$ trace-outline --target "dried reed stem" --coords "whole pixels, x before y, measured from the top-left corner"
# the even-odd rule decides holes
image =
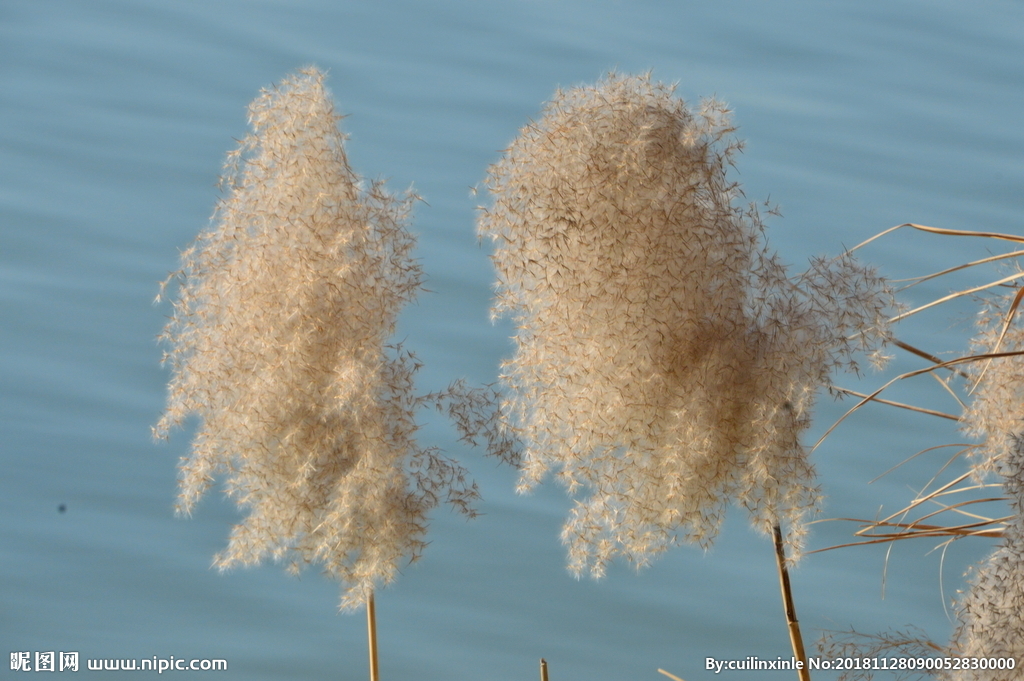
[[[542,657],[540,660],[540,675],[541,681],[548,681],[548,673],[546,660]]]
[[[807,667],[807,659],[800,629],[796,614],[792,595],[788,570],[786,563],[785,550],[780,526],[777,522],[773,527],[773,535],[776,558],[780,579],[780,583],[789,633],[794,655],[802,664],[798,672],[798,680],[803,681],[810,681],[809,671]]]
[[[367,612],[369,655],[370,681],[379,681],[378,658],[376,628],[375,603],[374,594],[371,590],[367,599]]]

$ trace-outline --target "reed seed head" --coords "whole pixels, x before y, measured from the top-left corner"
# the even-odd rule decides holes
[[[173,314],[161,338],[169,348],[164,360],[172,369],[167,410],[153,431],[160,438],[192,414],[199,419],[190,454],[181,461],[179,511],[188,515],[217,476],[225,476],[227,492],[247,514],[214,564],[220,568],[260,563],[266,557],[289,563],[293,570],[313,561],[344,584],[343,608],[359,607],[373,588],[392,581],[404,556],[416,559],[424,548],[428,511],[443,500],[468,513],[477,494],[462,468],[436,451],[417,446],[415,412],[425,399],[414,394],[415,357],[400,347],[387,347],[399,310],[417,294],[423,277],[412,255],[414,239],[406,227],[415,195],[395,197],[378,182],[365,182],[349,168],[336,113],[319,71],[310,67],[262,92],[248,109],[252,130],[228,157],[223,179],[226,196],[216,208],[210,226],[182,256],[182,268],[168,279],[178,284]]]
[[[1000,476],[1012,517],[1006,524],[1002,541],[974,572],[968,590],[959,603],[959,627],[952,644],[958,655],[972,657],[1024,659],[1024,503],[1024,356],[1010,355],[969,363],[967,368],[973,386],[972,399],[965,411],[962,422],[964,429],[981,443],[971,451],[975,475],[980,481],[992,472]],[[978,332],[972,350],[974,354],[1024,352],[1024,326],[1016,309],[1018,289],[985,302],[978,320]],[[963,680],[1008,681],[1019,678],[1020,670],[964,670],[955,678]]]
[[[610,75],[595,86],[557,92],[538,122],[527,125],[487,176],[494,203],[479,214],[478,232],[496,242],[493,261],[497,274],[495,315],[510,315],[516,326],[516,354],[503,366],[505,424],[525,442],[520,490],[526,492],[552,471],[577,501],[563,532],[571,570],[600,576],[614,556],[622,554],[638,566],[680,540],[707,546],[713,541],[730,499],[748,508],[756,525],[764,530],[786,519],[790,546],[798,545],[805,515],[818,503],[814,472],[798,436],[807,426],[815,395],[837,366],[852,366],[852,352],[879,345],[890,294],[879,278],[849,256],[814,262],[808,272],[795,278],[762,244],[763,225],[756,210],[737,206],[742,192],[726,173],[740,147],[724,104],[710,99],[694,110],[649,76]]]

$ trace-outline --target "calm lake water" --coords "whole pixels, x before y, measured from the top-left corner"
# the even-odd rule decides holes
[[[219,494],[210,494],[189,521],[173,517],[177,459],[188,451],[188,431],[155,445],[149,434],[162,409],[167,379],[155,341],[169,308],[151,305],[159,281],[177,266],[178,254],[208,222],[223,156],[246,131],[245,108],[261,89],[308,63],[328,70],[356,171],[423,194],[414,224],[430,291],[403,314],[399,334],[424,362],[421,388],[438,389],[457,377],[490,383],[510,348],[508,324],[490,325],[490,246],[476,243],[473,185],[557,88],[593,82],[609,70],[652,73],[690,101],[714,94],[730,103],[747,146],[735,173],[751,200],[772,199],[786,216],[770,220],[770,241],[795,267],[901,222],[1020,233],[1024,204],[1024,5],[1017,1],[715,2],[538,0],[480,1],[223,0],[205,3],[164,0],[5,0],[0,6],[0,632],[1,652],[78,651],[83,669],[87,658],[219,658],[231,664],[217,679],[367,679],[364,616],[337,614],[338,588],[310,569],[297,580],[273,565],[221,576],[209,566],[239,515]],[[790,656],[770,543],[734,512],[711,552],[680,546],[640,574],[620,564],[601,582],[575,579],[566,572],[558,532],[571,503],[553,482],[527,498],[514,495],[515,474],[459,444],[450,426],[424,413],[422,438],[464,461],[482,487],[484,516],[470,522],[439,509],[424,558],[377,598],[382,679],[536,679],[538,658],[548,659],[552,681],[659,680],[658,666],[691,681],[712,678],[704,659]],[[809,640],[826,628],[874,632],[914,625],[942,643],[953,629],[949,606],[966,567],[986,554],[991,544],[962,542],[943,552],[925,541],[809,555],[793,574],[798,613]],[[922,447],[959,438],[943,421],[878,408],[862,410],[814,454],[827,500],[823,517],[869,517],[900,508],[940,464],[927,456],[869,486],[867,482]],[[893,278],[921,275],[962,261],[987,245],[907,234],[883,241],[863,254]],[[970,333],[970,306],[899,328],[899,336],[935,351],[960,348]],[[811,549],[847,542],[855,526],[837,522],[814,526]],[[924,380],[893,395],[948,410],[955,408]],[[811,437],[816,438],[846,407],[824,398]],[[792,673],[734,673],[720,678],[792,678]],[[922,301],[954,285],[937,282],[914,294]],[[901,357],[894,370],[918,368],[921,362]],[[97,678],[132,678],[130,674],[83,672]]]

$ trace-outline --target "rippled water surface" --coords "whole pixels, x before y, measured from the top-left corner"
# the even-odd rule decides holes
[[[328,70],[356,171],[423,194],[414,225],[430,291],[403,314],[399,334],[424,362],[420,385],[430,391],[461,375],[478,384],[494,380],[512,329],[488,322],[491,273],[486,246],[475,241],[472,185],[557,88],[594,81],[609,70],[652,73],[690,100],[714,94],[730,103],[747,147],[735,174],[751,200],[772,199],[786,216],[770,221],[770,240],[790,263],[839,250],[900,222],[1012,232],[1021,230],[1024,141],[1024,5],[1018,2],[633,2],[561,0],[402,2],[231,0],[204,3],[163,0],[6,0],[0,7],[0,639],[9,651],[78,651],[85,658],[223,658],[231,663],[224,679],[366,679],[365,626],[361,615],[337,615],[337,587],[310,570],[297,580],[273,565],[221,576],[209,566],[239,515],[215,493],[187,520],[173,517],[176,461],[188,449],[188,432],[154,445],[149,431],[162,409],[166,379],[155,340],[169,308],[151,305],[158,286],[211,213],[222,156],[246,131],[245,106],[264,88],[307,63]],[[571,504],[553,482],[526,498],[512,494],[516,475],[460,445],[449,427],[424,413],[422,437],[464,461],[482,486],[484,515],[472,522],[438,510],[425,557],[378,597],[382,679],[536,679],[538,657],[548,658],[552,681],[657,679],[659,666],[690,680],[711,678],[703,659],[789,656],[770,543],[733,512],[712,551],[678,547],[639,575],[620,564],[600,583],[569,576],[557,532]],[[877,631],[913,624],[944,642],[953,627],[945,609],[966,567],[989,549],[982,543],[955,545],[946,554],[903,542],[886,558],[884,546],[809,555],[793,574],[798,612],[809,639],[822,629]],[[867,482],[922,446],[958,437],[942,423],[880,409],[860,412],[815,453],[829,516],[869,516],[895,508],[925,482],[936,460],[918,463],[869,486]],[[973,252],[969,243],[908,235],[874,245],[864,253],[894,278],[921,274],[959,262]],[[899,331],[932,349],[957,348],[969,332],[970,308]],[[851,525],[825,522],[812,530],[812,549],[849,540]],[[843,412],[825,398],[811,438]],[[923,383],[903,396],[952,408]],[[938,282],[920,298],[946,290]]]

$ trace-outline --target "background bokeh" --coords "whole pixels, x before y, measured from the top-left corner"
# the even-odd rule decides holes
[[[426,365],[418,376],[423,391],[441,388],[455,378],[491,383],[510,348],[508,323],[491,324],[489,245],[476,242],[473,186],[557,87],[593,82],[610,69],[652,72],[690,102],[712,94],[730,103],[747,146],[734,175],[753,202],[771,198],[785,215],[770,220],[769,240],[795,268],[903,221],[957,228],[1020,232],[1024,175],[1024,5],[1013,0],[700,2],[657,0],[466,0],[353,2],[349,0],[3,0],[0,8],[0,583],[0,651],[77,651],[86,658],[223,658],[231,679],[366,679],[364,617],[336,614],[338,588],[310,569],[297,580],[273,565],[221,576],[209,566],[239,514],[218,494],[209,494],[190,521],[173,517],[176,462],[189,446],[188,431],[156,445],[148,429],[160,417],[167,378],[155,340],[169,309],[151,304],[159,284],[212,213],[223,155],[246,131],[245,106],[264,88],[307,63],[327,69],[356,171],[423,194],[413,225],[430,290],[403,314],[398,334]],[[538,657],[549,660],[552,681],[658,679],[659,666],[690,680],[711,678],[703,659],[790,656],[770,543],[734,512],[711,552],[681,546],[639,574],[620,564],[599,584],[568,575],[557,533],[571,503],[552,482],[528,498],[512,493],[516,474],[460,444],[448,424],[425,412],[421,437],[465,462],[481,485],[483,517],[470,521],[438,509],[425,556],[377,599],[383,679],[536,679]],[[967,568],[992,546],[979,539],[936,552],[927,541],[810,554],[793,574],[798,613],[809,640],[821,629],[877,631],[914,624],[942,643],[953,628],[949,605]],[[869,517],[898,509],[940,464],[926,455],[870,486],[868,481],[922,447],[960,438],[944,421],[873,407],[856,413],[815,453],[829,517]],[[907,234],[880,241],[863,252],[892,278],[925,274],[984,252],[987,243]],[[972,309],[967,302],[900,327],[897,334],[934,352],[961,348],[970,334]],[[894,392],[894,398],[955,409],[927,378]],[[835,522],[813,526],[811,549],[849,541],[852,525]],[[849,406],[825,396],[811,437],[815,438]],[[922,301],[956,284],[932,281],[910,297]],[[922,367],[920,360],[900,357],[895,370]]]

